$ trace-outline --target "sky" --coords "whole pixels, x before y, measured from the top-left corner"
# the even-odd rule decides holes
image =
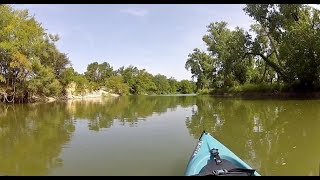
[[[108,62],[115,70],[122,66],[128,67],[130,65],[136,66],[140,69],[145,69],[154,75],[159,74],[166,75],[168,78],[173,77],[178,80],[186,79],[191,80],[191,73],[185,69],[185,63],[189,54],[194,48],[207,49],[201,37],[206,33],[207,27],[211,22],[222,21],[226,21],[231,29],[238,26],[248,30],[250,25],[253,21],[243,10],[244,5],[238,4],[187,4],[183,5],[165,4],[158,5],[128,4],[121,5],[111,4],[63,4],[59,5],[49,4],[17,4],[13,7],[21,9],[29,9],[30,14],[35,16],[36,20],[42,23],[48,33],[59,34],[60,38],[56,45],[62,53],[67,53],[72,65],[77,72],[82,73],[86,71],[87,65],[93,62]]]

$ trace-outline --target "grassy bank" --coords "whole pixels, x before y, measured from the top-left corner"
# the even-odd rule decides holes
[[[235,97],[254,99],[257,98],[266,98],[270,99],[275,98],[279,98],[310,99],[308,98],[316,99],[320,98],[320,91],[318,88],[313,90],[314,91],[306,91],[301,88],[297,88],[292,86],[286,86],[279,84],[258,84],[260,85],[252,84],[244,84],[246,85],[241,85],[229,88],[229,89],[225,88],[217,89],[205,89],[198,92],[199,95],[210,95],[216,97],[230,98]]]

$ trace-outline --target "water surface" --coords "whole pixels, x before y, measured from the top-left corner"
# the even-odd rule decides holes
[[[82,101],[58,102],[43,104],[15,105],[6,105],[0,104],[0,175],[183,175],[186,166],[191,154],[202,131],[206,130],[228,147],[241,158],[263,175],[318,175],[320,158],[320,100],[258,100],[218,99],[206,96],[130,96],[97,101]]]

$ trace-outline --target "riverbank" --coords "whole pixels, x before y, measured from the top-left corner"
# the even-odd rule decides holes
[[[59,97],[38,97],[36,96],[32,97],[32,99],[31,103],[38,103],[36,102],[48,103],[56,101],[77,101],[86,100],[95,101],[99,100],[103,98],[113,97],[117,97],[120,96],[120,95],[107,92],[103,90],[98,90],[96,91],[88,92],[81,95],[77,95],[73,93],[70,93],[70,91],[67,91],[67,93],[65,96]]]
[[[219,98],[235,98],[254,99],[320,99],[320,92],[229,92],[225,93],[219,93],[201,94],[202,95],[208,95]]]
[[[71,83],[66,89],[66,95],[60,99],[63,100],[67,100],[65,101],[74,100],[85,100],[100,99],[106,97],[116,97],[120,96],[120,95],[108,92],[103,89],[101,89],[94,91],[90,91],[86,89],[85,91],[86,92],[81,94],[77,93],[76,92],[76,85],[75,83]]]
[[[286,86],[278,84],[261,84],[257,85],[253,84],[246,84],[240,86],[240,85],[226,89],[220,88],[222,89],[205,89],[198,92],[198,95],[209,95],[214,97],[223,98],[235,98],[256,99],[320,99],[320,88],[315,88],[312,90],[303,89],[303,87]]]
[[[66,97],[67,100],[78,99],[90,99],[94,98],[109,97],[116,97],[120,96],[120,95],[107,92],[103,90],[99,90],[97,91],[89,92],[82,95],[79,95],[67,94]]]

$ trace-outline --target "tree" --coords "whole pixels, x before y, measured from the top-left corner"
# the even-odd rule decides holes
[[[169,92],[172,93],[177,93],[179,85],[179,83],[174,77],[170,77],[168,80],[169,86],[170,84],[170,88]]]
[[[112,76],[108,78],[107,77],[105,84],[106,82],[106,86],[109,90],[110,88],[112,92],[115,93],[122,95],[126,95],[129,94],[129,86],[126,84],[125,84],[122,76]]]
[[[155,74],[153,81],[156,87],[156,94],[168,94],[170,93],[170,89],[171,87],[168,80],[167,81],[167,77],[165,75],[157,74],[156,76]]]
[[[136,93],[134,87],[135,82],[136,84],[137,77],[139,73],[139,72],[138,68],[131,65],[129,67],[125,68],[124,66],[120,67],[117,71],[117,73],[123,77],[124,81],[124,83],[128,84],[130,93],[133,94],[135,94]]]
[[[29,81],[27,86],[28,88],[28,92],[32,94],[37,94],[41,96],[52,96],[52,95],[56,96],[60,94],[62,90],[62,87],[60,83],[55,77],[55,75],[53,69],[49,67],[47,67],[41,64],[40,61],[35,60],[32,64],[32,67],[34,71],[33,74],[33,78]]]
[[[296,83],[301,87],[308,89],[310,89],[319,84],[319,54],[319,34],[320,28],[317,24],[319,23],[319,11],[304,5],[298,4],[270,4],[258,5],[253,4],[245,6],[244,11],[255,20],[260,29],[258,37],[267,37],[267,47],[262,47],[257,38],[252,42],[251,52],[247,54],[261,57],[265,62],[269,66],[282,78],[285,83],[293,84]]]
[[[67,68],[62,72],[61,77],[61,82],[63,86],[66,86],[72,82],[75,81],[75,76],[77,76],[77,72],[71,67],[70,67],[68,68]]]
[[[75,92],[78,94],[82,95],[88,91],[96,90],[95,84],[91,84],[93,83],[89,81],[84,75],[76,73],[72,80],[72,82],[74,82],[76,86],[75,88]]]
[[[193,50],[193,53],[189,54],[188,57],[185,67],[188,71],[190,68],[192,75],[193,73],[192,78],[197,78],[197,89],[201,89],[208,88],[213,85],[212,84],[215,77],[215,71],[216,73],[215,64],[216,59],[197,48]]]
[[[242,28],[236,27],[234,31],[227,28],[227,23],[223,21],[221,22],[212,23],[208,26],[207,26],[209,34],[203,36],[203,40],[207,46],[211,56],[216,59],[216,63],[214,65],[218,72],[218,76],[217,80],[223,79],[223,86],[228,87],[232,87],[236,83],[244,84],[248,78],[247,72],[251,65],[249,60],[242,58],[246,52],[248,41],[247,36]]]
[[[154,82],[153,81],[153,75],[149,73],[144,69],[141,70],[140,69],[136,79],[136,83],[133,86],[134,93],[139,95],[151,93],[155,92],[156,88],[157,88]]]
[[[231,88],[231,87],[248,83],[260,84],[261,83],[272,83],[276,81],[292,87],[296,90],[300,89],[313,90],[320,87],[320,48],[319,44],[320,40],[320,15],[318,10],[314,10],[307,6],[299,4],[248,4],[244,9],[245,13],[251,17],[256,21],[251,26],[251,34],[238,27],[232,30],[228,26],[226,22],[218,22],[210,23],[207,27],[208,34],[204,35],[202,39],[206,44],[210,54],[206,55],[198,49],[195,49],[193,53],[189,54],[185,67],[191,70],[192,76],[197,78],[197,89],[212,88],[218,88],[222,86],[224,91]],[[199,62],[211,62],[215,62],[206,66]]]
[[[187,80],[181,80],[179,88],[179,92],[182,94],[189,94],[194,92],[194,87],[192,83],[193,82],[191,82]]]
[[[100,85],[101,85],[105,82],[106,78],[108,78],[114,74],[113,72],[113,68],[109,63],[105,62],[101,63],[103,64],[98,64],[98,62],[96,62],[89,64],[87,67],[87,71],[85,72],[85,76],[86,76],[88,80],[92,81]]]
[[[59,95],[61,90],[60,83],[57,79],[69,61],[65,54],[60,53],[57,49],[54,43],[60,38],[46,33],[40,23],[35,20],[33,16],[29,16],[28,10],[15,10],[9,5],[0,5],[0,88],[0,98],[7,102],[18,102],[28,100],[30,90],[34,93],[39,93],[42,95],[49,95],[49,93],[54,93],[50,95]],[[37,85],[41,82],[46,82],[47,87],[41,87]],[[41,79],[39,76],[41,73]]]
[[[39,58],[42,64],[53,68],[56,78],[61,78],[61,75],[68,65],[70,65],[70,61],[68,57],[67,58],[67,54],[59,52],[57,48],[54,43],[58,41],[60,39],[58,35],[55,35],[49,34],[47,35],[46,35],[43,43],[41,43],[40,48],[35,49],[35,51],[39,51],[36,53],[39,54]]]

